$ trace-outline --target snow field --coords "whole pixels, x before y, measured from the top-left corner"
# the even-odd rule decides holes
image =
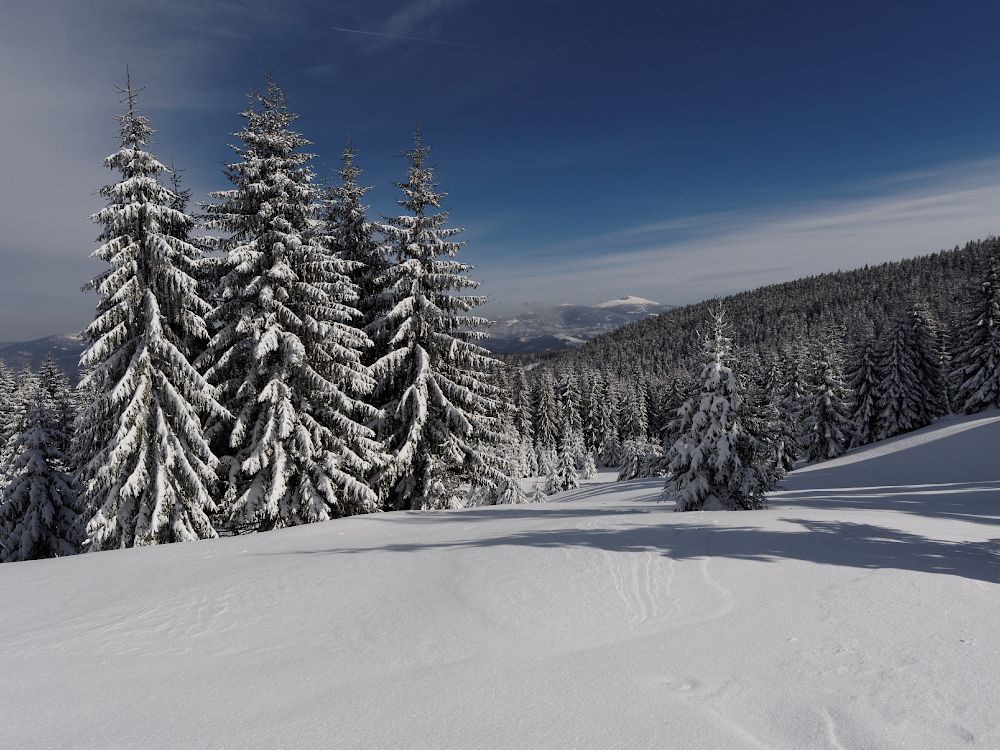
[[[601,748],[909,750],[1000,746],[1000,639],[995,626],[1000,604],[1000,412],[953,419],[788,475],[768,511],[680,513],[657,501],[661,480],[615,483],[609,472],[543,504],[360,516],[256,535],[0,565],[0,746],[16,748]]]

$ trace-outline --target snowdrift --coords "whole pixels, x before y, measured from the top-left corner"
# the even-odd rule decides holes
[[[251,536],[0,566],[0,746],[15,748],[611,748],[746,749],[1000,747],[1000,636],[996,627],[1000,593],[1000,412],[957,418],[789,475],[767,512],[677,514],[658,501],[659,481],[613,482],[610,474],[540,505],[365,516]]]

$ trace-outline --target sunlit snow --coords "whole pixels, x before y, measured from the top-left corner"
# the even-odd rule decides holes
[[[610,473],[539,505],[371,515],[242,537],[0,565],[0,746],[14,748],[644,748],[938,750],[943,748],[1000,747],[1000,455],[1000,411],[947,421],[791,474],[767,511],[678,513],[658,500],[660,479],[615,483]]]

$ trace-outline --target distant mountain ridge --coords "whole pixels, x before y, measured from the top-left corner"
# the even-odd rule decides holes
[[[564,304],[556,307],[530,311],[513,318],[495,321],[489,329],[490,337],[483,344],[494,353],[534,353],[578,347],[596,336],[676,307],[662,304],[636,296],[627,296],[589,306]],[[79,358],[86,347],[78,334],[59,334],[30,341],[0,343],[0,359],[8,369],[19,372],[27,361],[36,372],[50,351],[54,361],[74,383],[80,378]]]
[[[0,345],[0,359],[7,368],[16,372],[22,370],[26,361],[32,369],[37,372],[48,353],[52,354],[53,361],[69,378],[74,383],[78,381],[80,376],[79,358],[86,347],[78,334],[59,334],[25,342],[14,342]]]
[[[494,353],[521,354],[575,348],[597,336],[676,307],[633,296],[598,303],[592,306],[566,304],[530,311],[511,318],[498,320],[492,324],[489,330],[490,338],[481,343]]]

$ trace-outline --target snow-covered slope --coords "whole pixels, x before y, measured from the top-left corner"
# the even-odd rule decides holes
[[[490,338],[483,342],[484,346],[497,353],[529,353],[580,346],[591,338],[674,307],[632,296],[604,302],[593,306],[573,305],[566,304],[523,313],[514,318],[502,319],[493,323],[489,330]]]
[[[775,749],[840,748],[911,750],[1000,746],[1000,632],[1000,412],[952,420],[790,475],[768,511],[677,514],[657,500],[660,482],[646,479],[617,485],[609,475],[538,505],[364,516],[252,536],[0,566],[0,746],[15,748],[579,748]]]

